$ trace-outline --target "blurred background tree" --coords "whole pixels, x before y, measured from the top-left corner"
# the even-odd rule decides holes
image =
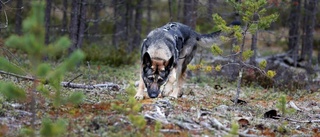
[[[229,23],[235,20],[242,21],[241,17],[234,8],[224,0],[163,0],[159,1],[155,0],[112,0],[108,1],[96,0],[46,0],[45,20],[46,34],[46,44],[49,44],[57,39],[60,35],[68,35],[73,42],[68,53],[81,47],[87,54],[86,60],[99,63],[110,64],[116,66],[133,63],[137,61],[141,42],[150,30],[161,26],[170,21],[174,21],[181,22],[193,28],[202,33],[208,33],[216,29],[215,23],[212,19],[212,14],[217,13]],[[268,0],[267,8],[269,12],[277,11],[280,16],[278,21],[272,24],[270,29],[265,31],[258,37],[258,41],[263,41],[263,43],[257,42],[258,46],[266,47],[270,48],[275,47],[274,53],[285,52],[290,52],[293,64],[297,66],[299,60],[306,60],[309,65],[315,64],[320,62],[316,58],[317,52],[319,60],[320,52],[316,51],[320,49],[318,30],[320,26],[318,0]],[[31,1],[13,0],[0,3],[1,15],[0,22],[2,39],[7,38],[11,33],[22,34],[21,25],[22,21],[30,10]],[[5,25],[8,20],[8,26]],[[257,39],[253,36],[253,40]]]

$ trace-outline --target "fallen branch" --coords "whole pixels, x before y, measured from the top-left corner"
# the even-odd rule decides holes
[[[314,120],[297,120],[289,118],[284,118],[284,120],[285,120],[298,123],[320,123],[320,119]],[[279,119],[282,117],[277,117],[279,116],[273,118],[277,118]]]
[[[293,122],[302,123],[320,123],[320,120],[298,120],[287,118],[285,118],[285,120]]]
[[[180,130],[170,129],[160,129],[160,132],[165,133],[174,133],[179,134],[182,132]]]
[[[74,83],[65,82],[61,82],[61,84],[63,87],[70,88],[74,88],[89,89],[93,89],[98,88],[103,89],[105,88],[118,91],[120,88],[120,86],[116,84],[112,83],[99,84],[91,85],[84,84]]]
[[[21,110],[14,110],[14,112],[21,116],[32,116],[32,113],[27,111]]]
[[[293,108],[298,111],[303,111],[298,107],[297,107],[293,101],[289,101],[289,105]]]
[[[70,81],[68,82],[63,82],[59,83],[64,87],[69,88],[76,88],[89,89],[93,89],[97,88],[104,89],[106,88],[112,90],[118,91],[120,88],[120,86],[116,84],[112,83],[108,83],[100,84],[90,85],[75,83],[71,83],[73,80],[81,76],[83,74],[81,74],[79,75]],[[8,72],[2,71],[0,69],[0,74],[4,74],[7,75],[12,76],[26,80],[33,81],[41,81],[38,79],[36,79],[32,77],[27,76],[23,76],[16,74]],[[47,84],[49,83],[45,83],[43,84]]]

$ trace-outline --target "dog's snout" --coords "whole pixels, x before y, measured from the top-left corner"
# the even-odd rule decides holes
[[[157,84],[156,83],[152,83],[154,84],[151,84],[150,89],[147,90],[148,94],[150,98],[154,98],[158,97],[159,93],[159,88]]]
[[[150,98],[154,98],[158,97],[159,93],[160,92],[156,89],[150,89],[149,91],[148,89],[148,94]]]
[[[149,97],[151,98],[155,98],[159,95],[156,93],[150,93]]]

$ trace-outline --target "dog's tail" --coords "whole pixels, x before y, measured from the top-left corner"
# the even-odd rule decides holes
[[[208,34],[200,34],[199,38],[197,43],[199,43],[197,44],[203,47],[209,48],[214,44],[220,45],[223,44],[223,41],[220,40],[220,36],[226,36],[228,37],[232,35],[233,33],[234,32],[229,33],[225,33],[220,30],[220,31],[213,32]],[[227,26],[230,26],[236,25],[240,26],[241,24],[242,23],[238,21],[234,21]]]
[[[207,48],[211,47],[214,43],[218,45],[222,44],[222,41],[220,40],[220,36],[222,33],[221,31],[217,31],[212,33],[206,34],[200,34],[199,38],[197,43],[202,47],[206,47]]]

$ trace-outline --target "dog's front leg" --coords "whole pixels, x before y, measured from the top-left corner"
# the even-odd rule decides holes
[[[141,74],[140,73],[140,77],[138,90],[135,96],[133,97],[138,100],[142,100],[144,97],[144,89],[145,87],[143,79]]]
[[[185,78],[184,74],[180,74],[180,76],[178,76],[178,79],[174,89],[173,90],[173,91],[170,95],[170,97],[175,98],[175,99],[179,97],[177,96],[181,94],[181,89],[184,82],[184,78]]]
[[[168,94],[171,94],[173,90],[173,87],[176,81],[176,68],[173,68],[169,76],[169,78],[167,84],[166,84],[162,93],[162,95],[163,97],[168,96],[170,95]]]
[[[184,81],[184,76],[185,75],[181,74],[181,71],[182,67],[181,69],[182,63],[180,61],[178,65],[179,65],[176,70],[176,77],[177,81],[176,79],[176,85],[175,83],[173,91],[169,96],[175,99],[179,97],[178,96],[180,93],[180,91]]]

